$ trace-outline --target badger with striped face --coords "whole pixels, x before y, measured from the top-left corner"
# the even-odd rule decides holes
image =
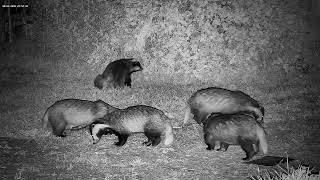
[[[131,106],[125,109],[117,110],[93,123],[90,127],[90,131],[93,138],[94,144],[98,142],[103,135],[108,134],[114,134],[118,137],[118,141],[114,144],[118,146],[123,146],[126,142],[128,137],[134,133],[144,133],[148,140],[142,144],[149,146],[157,146],[162,140],[165,145],[171,145],[174,139],[173,134],[173,129],[171,124],[171,120],[160,110],[153,107],[142,105],[138,105],[136,106]]]
[[[133,72],[142,71],[143,69],[139,61],[134,61],[133,57],[130,59],[120,59],[112,62],[108,64],[106,68],[102,74],[97,75],[94,81],[94,86],[98,88],[99,89],[103,89],[103,87],[123,88],[125,86],[131,87],[131,75]]]

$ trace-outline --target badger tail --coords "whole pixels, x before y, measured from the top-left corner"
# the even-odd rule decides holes
[[[164,142],[163,140],[165,146],[172,144],[174,139],[173,133],[173,129],[171,125],[172,124],[167,123],[169,124],[166,124],[164,135]]]
[[[170,121],[168,121],[172,124],[173,121],[176,121],[174,117],[175,116],[170,115],[172,114],[165,113],[166,117],[167,116]],[[172,126],[173,129],[182,129],[182,126]]]
[[[256,128],[257,134],[259,141],[260,148],[264,154],[267,154],[268,152],[268,147],[266,138],[266,134],[263,128],[259,126]]]
[[[183,126],[185,126],[185,125],[190,118],[191,110],[189,105],[187,105],[184,119],[182,127]]]
[[[48,125],[48,110],[47,110],[44,115],[42,119],[42,129],[46,129]]]
[[[103,82],[102,81],[103,77],[100,73],[99,75],[97,75],[94,81],[94,86],[98,88],[98,89],[102,89],[103,87]]]

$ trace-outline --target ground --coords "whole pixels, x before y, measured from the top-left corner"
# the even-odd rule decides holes
[[[319,83],[315,82],[310,78],[298,79],[286,83],[251,86],[245,86],[206,84],[180,85],[148,83],[143,84],[133,83],[133,87],[122,90],[105,90],[101,91],[93,87],[93,77],[72,77],[54,74],[49,70],[58,66],[39,58],[35,61],[33,56],[11,56],[7,54],[2,56],[0,86],[0,111],[1,115],[0,148],[0,178],[5,179],[244,179],[258,172],[262,172],[270,167],[248,163],[242,160],[244,153],[238,146],[231,146],[227,152],[207,151],[202,136],[201,127],[195,124],[175,131],[175,141],[173,145],[168,147],[161,145],[154,147],[148,147],[141,145],[145,138],[142,134],[133,135],[123,147],[114,146],[115,136],[104,136],[99,143],[93,145],[91,137],[87,129],[75,131],[65,138],[59,138],[52,135],[49,127],[46,131],[41,129],[41,119],[47,107],[56,101],[65,98],[77,98],[93,100],[100,98],[115,106],[122,108],[133,104],[144,104],[154,106],[173,116],[175,126],[182,122],[187,98],[198,89],[210,86],[217,86],[239,88],[262,102],[266,110],[265,123],[269,147],[269,156],[288,156],[319,170],[320,155],[319,122]],[[261,159],[264,155],[260,154],[253,159]],[[34,67],[29,64],[36,63]]]

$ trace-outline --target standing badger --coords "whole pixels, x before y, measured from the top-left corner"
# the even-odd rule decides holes
[[[94,86],[100,89],[101,89],[105,86],[109,86],[113,85],[114,88],[118,87],[123,88],[124,86],[128,86],[131,87],[131,82],[132,82],[131,78],[131,74],[134,72],[141,71],[143,70],[139,61],[133,61],[133,58],[129,59],[122,59],[114,61],[108,64],[102,75],[100,74],[95,78],[94,82]]]
[[[200,124],[212,113],[232,114],[234,113],[241,112],[251,114],[259,121],[263,123],[264,109],[256,100],[252,98],[248,95],[240,91],[233,91],[226,89],[215,87],[210,87],[208,88],[199,90],[195,93],[189,98],[184,120],[183,125],[185,125],[190,117],[191,112],[192,113],[196,122]]]
[[[206,144],[208,145],[207,150],[214,150],[216,142],[220,142],[220,148],[217,150],[222,150],[223,147],[226,151],[229,145],[240,145],[245,152],[247,156],[242,160],[250,160],[253,156],[259,152],[259,147],[261,148],[263,153],[266,154],[268,150],[265,131],[264,130],[260,123],[256,121],[254,117],[246,114],[241,114],[212,114],[205,120],[203,128],[204,134],[204,139]]]
[[[56,136],[65,137],[66,135],[64,131],[67,129],[71,129],[73,128],[78,129],[83,128],[89,125],[97,119],[103,117],[108,113],[110,113],[117,109],[101,100],[93,101],[84,100],[76,99],[65,99],[56,102],[51,106],[47,109],[42,120],[42,127],[44,130],[47,126],[48,122],[50,122],[53,132]]]
[[[153,107],[142,105],[138,105],[136,106],[132,106],[121,110],[117,110],[110,114],[93,123],[90,127],[90,131],[93,138],[94,144],[98,142],[103,134],[114,134],[118,137],[118,141],[114,144],[118,146],[122,146],[126,143],[127,139],[131,134],[136,133],[144,133],[148,140],[149,141],[142,143],[148,146],[155,146],[159,144],[161,140],[161,136],[163,136],[163,141],[165,145],[170,145],[173,141],[173,130],[170,119],[160,110]]]

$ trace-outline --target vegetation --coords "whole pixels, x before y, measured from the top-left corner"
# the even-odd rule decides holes
[[[209,0],[199,1],[182,0],[178,1],[143,0],[135,1],[77,1],[68,0],[64,1],[33,1],[32,6],[36,7],[42,31],[41,38],[45,43],[45,47],[65,54],[66,50],[72,54],[71,61],[81,61],[88,70],[101,71],[111,61],[125,57],[133,57],[141,60],[145,68],[143,79],[157,79],[165,82],[169,79],[175,83],[189,83],[197,81],[222,83],[248,83],[252,82],[266,84],[282,81],[302,73],[308,73],[316,70],[320,67],[309,62],[311,54],[309,45],[305,40],[309,33],[307,27],[309,26],[305,20],[308,14],[308,7],[296,0],[280,1],[276,0],[266,1],[233,1],[223,0],[213,1]]]
[[[0,120],[2,124],[0,129],[0,176],[6,179],[195,179],[219,179],[228,178],[247,179],[258,169],[263,169],[256,178],[272,178],[263,172],[275,173],[271,168],[244,163],[241,159],[244,155],[239,147],[233,146],[226,152],[207,151],[203,142],[201,127],[195,124],[184,129],[175,131],[175,143],[171,146],[145,147],[140,144],[146,139],[143,135],[132,136],[123,148],[116,148],[113,144],[115,136],[105,136],[94,146],[88,130],[73,131],[65,138],[59,138],[52,135],[49,129],[45,131],[41,129],[40,121],[46,109],[57,100],[68,98],[75,98],[92,100],[101,99],[115,106],[122,108],[137,104],[143,104],[157,107],[173,118],[173,125],[177,126],[182,123],[187,98],[198,89],[210,86],[217,86],[244,91],[262,103],[266,110],[265,123],[270,149],[270,155],[289,156],[311,164],[319,163],[319,143],[317,138],[319,113],[319,85],[312,75],[319,70],[319,65],[313,64],[308,60],[312,53],[305,41],[307,34],[305,18],[309,11],[297,0],[241,1],[216,0],[190,1],[186,0],[174,1],[146,0],[124,1],[70,1],[46,1],[31,1],[30,7],[35,9],[33,31],[34,38],[32,42],[18,42],[8,45],[2,45],[0,71]],[[93,78],[104,69],[109,62],[124,57],[133,57],[142,62],[143,71],[133,74],[132,88],[99,90],[93,87]],[[301,168],[286,174],[309,173]]]
[[[297,169],[287,166],[287,168],[285,169],[281,168],[281,166],[279,170],[268,170],[264,172],[266,173],[260,173],[260,175],[255,176],[251,176],[250,179],[255,180],[319,180],[320,178],[320,176],[319,175],[311,174],[311,170],[309,168],[301,166]]]

